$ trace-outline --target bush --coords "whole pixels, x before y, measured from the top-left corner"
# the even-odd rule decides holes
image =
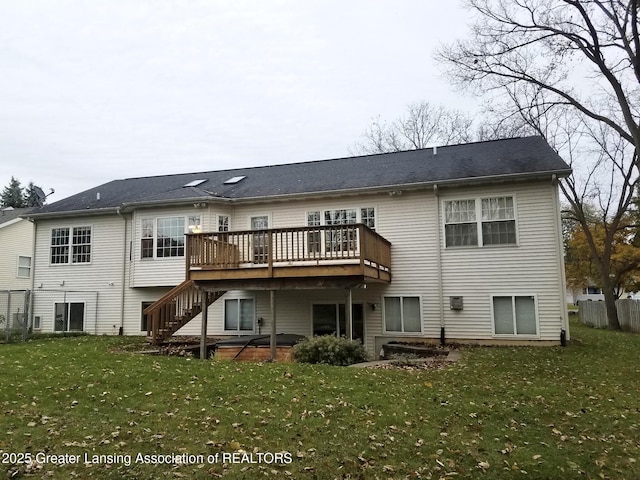
[[[338,337],[330,335],[323,336],[308,337],[297,343],[293,348],[293,356],[295,360],[302,363],[325,364],[339,366],[345,366],[366,361],[368,358],[367,353],[363,345],[358,340],[349,340],[343,337]]]

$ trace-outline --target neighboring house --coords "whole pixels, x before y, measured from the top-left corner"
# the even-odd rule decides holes
[[[575,287],[567,287],[566,294],[567,303],[577,305],[577,301],[604,301],[604,294],[601,288],[594,285],[589,285],[583,288]],[[624,299],[639,299],[640,296],[639,292],[627,292],[623,290],[618,297]]]
[[[172,334],[200,334],[203,303],[208,303],[208,334],[215,336],[269,333],[274,321],[277,332],[306,335],[335,333],[361,339],[369,351],[377,353],[387,340],[440,340],[465,342],[558,344],[568,331],[558,189],[559,178],[570,174],[570,167],[538,136],[385,154],[252,168],[116,180],[46,206],[31,216],[36,226],[36,246],[34,312],[43,331],[81,330],[99,334],[149,335],[157,340]],[[39,295],[39,289],[57,293]]]
[[[30,212],[31,208],[23,208],[15,209],[11,207],[0,210],[0,331],[13,328],[19,328],[25,317],[25,313],[29,307],[29,297],[26,291],[31,289],[33,266],[34,230],[33,223],[20,217]],[[4,321],[8,318],[8,322]]]
[[[593,285],[590,285],[583,288],[575,287],[567,287],[566,292],[566,297],[567,303],[577,305],[577,301],[584,301],[588,300],[599,301],[604,300],[604,295],[601,288]]]
[[[20,217],[33,209],[27,208],[14,209],[10,207],[0,210],[0,263],[0,290],[23,290],[31,288],[33,245],[34,247],[34,230],[33,223]]]

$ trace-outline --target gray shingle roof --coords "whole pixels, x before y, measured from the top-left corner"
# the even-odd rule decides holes
[[[498,177],[517,177],[555,174],[562,177],[570,173],[570,168],[549,146],[541,137],[527,137],[438,147],[435,156],[432,148],[427,149],[280,165],[115,180],[48,205],[33,213],[46,214],[110,209],[153,203],[164,203],[211,200],[215,199],[238,200],[301,194],[315,194],[418,185],[457,183],[494,180]],[[223,183],[235,176],[247,176],[234,185]],[[207,180],[196,187],[183,187],[187,183],[201,179]]]
[[[10,208],[6,209],[0,209],[0,225],[2,225],[21,216],[22,216],[33,210],[33,208]]]

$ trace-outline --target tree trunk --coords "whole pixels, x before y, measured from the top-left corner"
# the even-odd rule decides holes
[[[604,298],[609,329],[614,330],[621,330],[620,324],[618,319],[618,315],[616,305],[616,298],[613,287],[609,285],[605,285],[603,289]]]

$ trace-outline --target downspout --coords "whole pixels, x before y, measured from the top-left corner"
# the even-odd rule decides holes
[[[561,314],[561,324],[560,341],[562,346],[566,346],[566,341],[570,339],[566,300],[566,276],[564,260],[564,255],[562,233],[562,223],[557,176],[553,173],[552,178],[554,205],[556,220],[557,241],[558,253],[558,258],[560,265],[560,286],[559,291]]]
[[[116,211],[117,215],[121,217],[124,221],[123,236],[123,255],[122,262],[121,285],[121,298],[120,325],[118,335],[122,336],[124,333],[125,297],[125,273],[127,262],[127,221],[126,217],[122,214],[120,206]]]
[[[443,346],[446,340],[445,331],[444,304],[442,270],[441,234],[440,227],[440,207],[438,187],[436,183],[433,188],[436,206],[436,223],[437,227],[436,232],[436,252],[437,256],[436,261],[438,288],[439,305],[440,327],[440,342]]]
[[[36,263],[35,259],[36,251],[37,226],[37,222],[31,218],[27,218],[33,225],[33,235],[32,250],[31,273],[31,293],[29,301],[29,317],[28,322],[31,327],[31,331],[33,332],[34,309],[35,297],[34,291],[35,287],[35,271]]]

